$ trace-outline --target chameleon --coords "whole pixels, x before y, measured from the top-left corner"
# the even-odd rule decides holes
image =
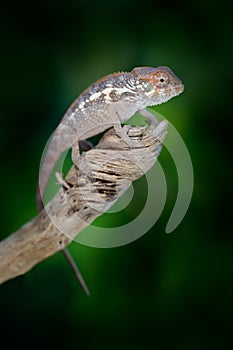
[[[52,136],[48,147],[42,162],[39,174],[39,181],[37,189],[36,201],[38,210],[43,209],[43,199],[47,184],[54,167],[63,152],[72,147],[72,161],[78,168],[80,155],[79,142],[94,136],[114,126],[116,134],[122,138],[126,143],[130,144],[130,140],[120,124],[125,122],[138,111],[150,124],[156,125],[158,123],[153,114],[146,109],[147,107],[161,104],[180,94],[184,90],[184,86],[182,82],[173,72],[169,67],[163,66],[155,67],[145,67],[137,67],[129,72],[119,72],[107,75],[93,84],[88,88],[71,104]]]

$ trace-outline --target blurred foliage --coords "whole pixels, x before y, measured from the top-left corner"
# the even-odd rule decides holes
[[[185,92],[177,98],[157,108],[177,129],[182,136],[190,152],[195,172],[195,187],[191,205],[182,223],[172,234],[165,235],[164,229],[176,197],[177,183],[175,167],[166,150],[161,153],[160,161],[168,180],[168,197],[165,210],[153,229],[134,243],[116,249],[98,249],[72,244],[70,248],[86,278],[92,293],[90,299],[84,296],[61,254],[54,255],[25,275],[0,286],[2,343],[24,349],[59,346],[68,349],[100,347],[104,349],[226,349],[232,348],[233,282],[232,225],[230,219],[231,187],[232,177],[231,171],[230,132],[232,128],[231,96],[232,92],[232,14],[230,2],[190,1],[165,2],[144,0],[93,1],[89,0],[42,1],[24,2],[1,1],[0,28],[1,50],[1,126],[0,130],[1,154],[1,239],[5,237],[36,215],[34,200],[40,157],[45,143],[69,105],[79,93],[98,78],[114,71],[131,69],[141,65],[169,65],[185,83]],[[134,204],[136,213],[141,205],[140,192]]]

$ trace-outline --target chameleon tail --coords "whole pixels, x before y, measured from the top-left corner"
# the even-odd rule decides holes
[[[38,183],[36,191],[36,206],[38,211],[40,211],[44,208],[43,201],[45,192],[48,181],[56,163],[60,157],[61,153],[63,152],[65,147],[61,147],[62,145],[61,145],[59,150],[58,144],[59,146],[60,142],[60,138],[55,132],[50,140],[43,156],[43,158],[40,169]]]

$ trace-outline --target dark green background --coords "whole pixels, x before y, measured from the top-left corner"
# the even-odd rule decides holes
[[[180,1],[176,2],[119,0],[115,1],[67,1],[1,2],[0,34],[1,46],[1,119],[0,138],[1,146],[1,238],[5,237],[36,215],[34,200],[40,157],[45,143],[69,105],[80,92],[98,78],[114,71],[131,69],[141,65],[169,65],[184,82],[186,88],[183,95],[155,109],[171,121],[183,138],[190,152],[195,172],[195,188],[190,208],[182,223],[172,234],[166,235],[164,229],[176,197],[177,183],[175,167],[166,150],[162,153],[160,160],[168,180],[168,197],[165,210],[154,228],[134,243],[116,249],[96,249],[74,244],[70,247],[86,278],[92,293],[90,298],[85,297],[60,253],[41,263],[26,275],[3,284],[0,288],[1,343],[6,339],[7,347],[14,346],[21,349],[39,349],[59,345],[65,349],[97,348],[112,349],[232,349],[233,285],[232,277],[233,259],[232,248],[233,244],[230,214],[232,178],[231,174],[232,82],[232,27],[231,8],[225,0],[220,2],[202,1]],[[135,212],[141,205],[141,201],[135,197]]]

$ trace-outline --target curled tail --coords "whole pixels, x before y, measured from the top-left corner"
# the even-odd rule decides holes
[[[63,150],[58,150],[57,145],[57,141],[52,138],[51,143],[50,141],[49,146],[42,161],[39,174],[39,178],[36,193],[36,206],[38,211],[42,210],[44,206],[43,203],[43,199],[48,181],[53,170]]]
[[[74,136],[69,127],[60,124],[59,126],[51,137],[47,144],[40,167],[39,178],[36,193],[36,206],[38,211],[42,210],[44,206],[43,203],[43,199],[48,182],[51,174],[56,164],[62,153],[71,147]]]

